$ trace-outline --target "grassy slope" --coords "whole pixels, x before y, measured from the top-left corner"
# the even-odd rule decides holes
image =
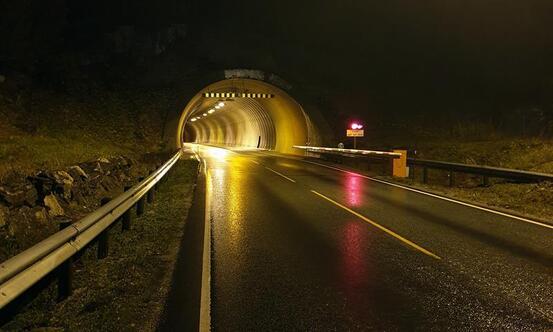
[[[38,168],[55,169],[102,156],[123,155],[136,158],[145,153],[159,150],[161,146],[161,135],[163,128],[164,113],[167,107],[165,94],[134,90],[115,93],[101,90],[70,95],[44,91],[34,93],[32,97],[16,97],[0,90],[0,179],[13,171],[26,174],[32,173]]]
[[[166,183],[162,185],[153,206],[147,206],[146,213],[142,218],[133,219],[133,230],[121,234],[119,223],[110,233],[110,256],[101,262],[95,259],[95,247],[90,248],[77,265],[75,277],[75,290],[73,296],[61,303],[55,303],[55,287],[51,287],[32,303],[29,308],[3,327],[7,331],[28,330],[41,327],[58,328],[69,331],[150,331],[154,330],[165,300],[188,210],[191,203],[197,168],[196,161],[187,160],[179,162]]]
[[[458,162],[472,164],[496,166],[516,169],[527,170],[549,173],[553,173],[553,139],[535,139],[503,139],[479,141],[468,142],[446,141],[422,143],[418,145],[419,152],[418,157],[424,159],[428,159]]]

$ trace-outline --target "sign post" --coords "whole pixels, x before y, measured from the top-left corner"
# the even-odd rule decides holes
[[[364,134],[363,125],[361,125],[357,123],[353,123],[351,126],[351,129],[347,129],[347,137],[353,137],[354,141],[354,149],[356,149],[356,141],[357,137],[364,137]]]

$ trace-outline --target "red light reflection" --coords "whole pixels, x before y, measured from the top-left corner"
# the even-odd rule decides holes
[[[346,173],[346,192],[347,196],[346,199],[349,206],[356,207],[360,206],[362,203],[362,179],[354,174]]]
[[[367,247],[370,247],[370,243],[366,243],[368,239],[365,225],[359,222],[354,221],[350,221],[345,224],[343,231],[342,244],[342,268],[341,272],[342,278],[342,286],[351,305],[351,310],[358,310],[357,306],[361,304],[366,300],[359,290],[362,289],[372,282],[374,272],[369,264],[369,259],[367,256]]]

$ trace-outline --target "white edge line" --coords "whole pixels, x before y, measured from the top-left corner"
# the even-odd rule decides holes
[[[324,167],[351,174],[384,184],[400,188],[421,194],[454,203],[473,208],[491,213],[518,220],[524,222],[540,226],[551,229],[553,229],[553,225],[551,225],[521,217],[491,209],[475,205],[438,195],[419,190],[382,180],[376,179],[365,175],[335,167],[314,162],[300,159],[304,162],[314,164],[319,166]]]
[[[211,183],[209,179],[208,180],[207,163],[206,165],[205,175],[206,179],[205,216],[204,220],[205,224],[204,233],[203,254],[202,275],[201,290],[200,307],[199,330],[201,332],[206,332],[211,331],[211,251],[211,222],[210,205]]]
[[[264,167],[268,170],[294,183],[296,183],[296,181],[279,172],[268,167]]]

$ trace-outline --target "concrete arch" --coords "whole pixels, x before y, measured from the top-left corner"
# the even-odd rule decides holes
[[[181,146],[183,142],[191,142],[253,148],[258,147],[284,153],[298,153],[292,146],[297,145],[320,145],[322,136],[318,128],[300,104],[284,90],[271,83],[257,79],[238,77],[218,81],[207,86],[199,91],[193,96],[184,109],[178,122],[176,141],[176,146]],[[205,93],[236,93],[236,97],[205,98]],[[243,93],[251,93],[272,95],[272,98],[243,98],[238,96]],[[215,108],[221,101],[225,106],[219,109]],[[216,110],[209,113],[212,108]]]

